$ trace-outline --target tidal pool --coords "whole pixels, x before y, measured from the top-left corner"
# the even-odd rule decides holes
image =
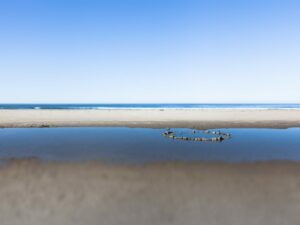
[[[74,161],[97,160],[105,161],[113,163],[140,163],[174,161],[214,161],[235,162],[256,161],[285,160],[300,161],[300,128],[280,129],[261,129],[245,128],[223,129],[213,129],[213,131],[219,131],[232,134],[231,138],[225,140],[221,142],[205,142],[174,140],[163,136],[164,129],[138,128],[108,127],[90,127],[88,128],[16,128],[0,129],[0,159],[3,160],[14,158],[36,158],[48,161]],[[178,134],[199,136],[208,135],[201,132],[193,133],[191,129],[181,129],[177,128],[173,130]]]

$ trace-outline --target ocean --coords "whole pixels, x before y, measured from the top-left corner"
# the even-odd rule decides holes
[[[59,109],[63,110],[68,109],[123,109],[137,109],[142,108],[140,109],[162,108],[162,109],[167,108],[173,109],[190,108],[190,109],[197,108],[204,108],[202,109],[211,108],[217,108],[224,109],[228,108],[233,109],[288,109],[300,109],[300,104],[0,104],[0,109],[17,109],[15,110],[22,109]]]

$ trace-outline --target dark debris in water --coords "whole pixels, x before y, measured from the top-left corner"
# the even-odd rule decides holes
[[[162,135],[167,138],[176,140],[189,141],[208,142],[221,142],[227,139],[229,139],[233,136],[229,133],[222,132],[220,131],[208,130],[200,131],[196,130],[192,130],[192,132],[186,132],[186,135],[188,136],[182,136],[182,131],[180,136],[175,134],[177,133],[169,128],[166,129],[166,130]],[[200,133],[200,132],[204,134],[215,135],[212,137],[206,137],[200,136],[196,137],[192,137],[191,134],[195,134]]]

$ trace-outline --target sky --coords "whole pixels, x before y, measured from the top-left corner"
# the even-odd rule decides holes
[[[10,0],[0,0],[0,103],[300,103],[300,0],[214,0],[208,1],[174,0]]]

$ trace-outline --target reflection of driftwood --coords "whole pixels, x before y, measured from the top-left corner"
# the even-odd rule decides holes
[[[202,137],[194,137],[176,136],[176,135],[174,131],[172,131],[168,128],[162,135],[167,138],[178,140],[191,141],[211,142],[221,142],[226,139],[230,139],[231,138],[231,134],[222,132],[220,131],[216,131],[206,130],[202,132],[206,134],[211,134],[217,136],[215,137],[208,138]],[[198,132],[195,130],[192,131],[193,135],[194,134]]]

